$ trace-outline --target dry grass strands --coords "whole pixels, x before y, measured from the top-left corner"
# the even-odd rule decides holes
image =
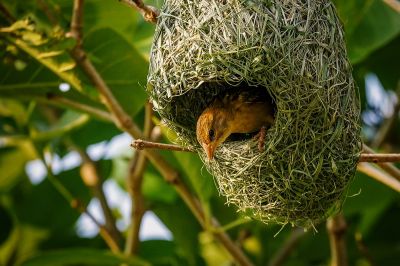
[[[160,14],[151,55],[148,89],[156,109],[169,126],[178,133],[182,144],[193,146],[197,149],[206,166],[216,179],[221,193],[226,196],[227,202],[237,205],[240,210],[267,223],[274,222],[309,227],[339,210],[346,196],[347,188],[354,175],[361,148],[359,118],[360,106],[345,48],[343,32],[334,7],[330,1],[324,0],[307,1],[263,0],[242,1],[236,0],[166,0]],[[239,86],[252,86],[266,90],[274,98],[277,110],[275,124],[267,132],[264,152],[260,153],[257,148],[257,144],[251,137],[225,143],[217,150],[214,161],[207,162],[203,153],[196,140],[195,129],[197,118],[217,94],[227,90],[235,90]]]

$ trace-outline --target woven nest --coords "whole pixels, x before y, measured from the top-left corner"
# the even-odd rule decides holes
[[[156,110],[171,128],[176,131],[182,144],[194,147],[200,155],[207,168],[215,177],[221,194],[225,195],[228,203],[233,203],[242,211],[264,222],[289,223],[306,227],[312,226],[340,209],[346,196],[346,190],[354,175],[361,147],[359,117],[360,110],[359,102],[346,52],[343,31],[334,7],[330,1],[322,0],[309,1],[261,0],[246,1],[232,0],[165,0],[159,19],[151,54],[150,71],[148,77],[148,89]],[[276,103],[275,123],[267,132],[264,152],[260,152],[255,141],[249,136],[227,141],[220,146],[212,161],[205,160],[205,155],[196,139],[196,121],[202,112],[218,94],[244,86],[267,90]]]

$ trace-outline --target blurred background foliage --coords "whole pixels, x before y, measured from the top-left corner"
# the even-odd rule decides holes
[[[139,265],[229,265],[231,257],[212,236],[212,232],[203,229],[171,185],[150,165],[145,169],[141,193],[147,213],[153,213],[166,228],[169,236],[156,239],[142,235],[138,250],[129,256],[111,252],[97,231],[89,234],[80,212],[82,206],[91,205],[94,198],[101,202],[100,188],[87,187],[90,180],[85,179],[85,155],[90,154],[89,163],[95,164],[111,209],[109,214],[116,219],[117,228],[107,225],[123,249],[130,222],[129,206],[121,206],[123,201],[117,197],[116,203],[110,204],[115,194],[128,196],[127,179],[134,152],[129,146],[130,137],[120,131],[110,120],[110,115],[94,86],[72,59],[69,52],[75,46],[75,40],[65,37],[70,27],[73,0],[1,0],[0,5],[0,259],[0,265]],[[363,123],[363,141],[381,152],[400,152],[399,96],[400,90],[400,14],[382,0],[334,0],[345,29],[349,56],[360,91]],[[84,8],[84,47],[90,59],[113,92],[119,103],[138,125],[143,126],[146,98],[145,89],[149,55],[155,25],[145,22],[139,13],[116,0],[86,0]],[[289,240],[295,240],[295,247],[285,259],[284,265],[328,265],[330,256],[328,235],[324,224],[320,224],[315,231],[305,232],[288,227],[282,227],[244,219],[233,207],[224,205],[224,198],[219,196],[212,178],[206,171],[195,154],[172,152],[161,152],[167,161],[179,171],[183,180],[200,200],[209,215],[216,216],[229,235],[244,251],[256,265],[273,265],[273,259]],[[363,174],[357,174],[343,211],[348,225],[346,236],[349,265],[398,265],[400,258],[400,194]],[[160,8],[162,2],[147,1]],[[107,194],[106,184],[115,188]],[[125,139],[122,146],[115,143]],[[153,228],[143,222],[142,227]],[[103,223],[104,218],[94,217]]]

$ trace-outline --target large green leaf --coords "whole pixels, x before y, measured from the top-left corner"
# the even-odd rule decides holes
[[[193,215],[186,206],[182,200],[178,199],[172,204],[155,203],[153,209],[154,212],[170,230],[173,233],[174,241],[177,245],[179,250],[188,261],[188,265],[197,265],[195,264],[199,257],[199,249],[198,236],[201,229],[200,225],[196,220]]]
[[[27,183],[23,184],[13,191],[13,196],[16,199],[13,206],[16,210],[18,220],[23,223],[30,224],[35,226],[49,229],[58,236],[65,235],[74,235],[74,225],[80,214],[70,206],[70,202],[67,202],[55,188],[47,178],[38,185],[31,185]],[[89,191],[80,178],[79,169],[77,168],[72,170],[61,172],[56,178],[78,199],[84,203],[89,200]]]
[[[78,265],[83,265],[87,266],[91,265],[96,266],[113,266],[123,264],[135,266],[142,266],[151,265],[144,260],[136,257],[125,257],[121,255],[115,255],[108,251],[96,249],[80,248],[57,250],[44,252],[29,259],[21,264],[24,266],[55,266]]]
[[[67,81],[62,79],[28,54],[20,52],[17,59],[10,57],[9,60],[5,60],[10,56],[7,53],[2,55],[6,57],[0,63],[0,96],[28,101],[33,100],[61,105],[56,99],[67,99],[73,102],[90,106],[104,111],[103,105],[87,96],[75,90],[71,90],[63,92],[59,88],[61,83],[66,83]],[[23,67],[18,67],[17,62],[23,63]]]
[[[99,73],[104,79],[121,105],[127,112],[133,116],[141,109],[144,104],[147,97],[144,89],[146,82],[147,69],[148,64],[132,46],[119,34],[115,31],[109,28],[100,28],[87,35],[84,41],[87,50]]]
[[[356,177],[349,190],[348,195],[349,196],[346,200],[344,207],[344,213],[348,216],[352,216],[354,215],[360,217],[360,220],[357,227],[359,231],[365,234],[368,234],[373,226],[378,222],[381,216],[391,205],[396,199],[399,200],[400,198],[398,194],[386,186],[361,173],[357,173]]]
[[[171,185],[165,182],[165,181],[153,167],[149,167],[144,174],[143,182],[142,187],[143,194],[148,200],[152,202],[156,202],[160,201],[161,202],[173,204],[176,200],[178,196],[176,192]]]
[[[354,64],[358,63],[367,57],[370,53],[389,42],[392,39],[400,33],[400,14],[387,5],[384,1],[376,0],[370,0],[366,1],[362,0],[353,1],[341,0],[335,0],[334,2],[345,27],[348,51],[350,61]]]
[[[187,180],[189,180],[199,198],[200,198],[203,204],[208,204],[211,197],[216,194],[215,183],[212,176],[208,172],[204,166],[197,153],[179,152],[174,152],[174,155],[180,165],[180,169]]]

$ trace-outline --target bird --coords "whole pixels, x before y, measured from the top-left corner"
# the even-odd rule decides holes
[[[275,117],[275,106],[271,97],[264,88],[246,86],[248,87],[231,89],[216,96],[209,106],[205,108],[197,120],[196,127],[196,136],[199,143],[207,155],[208,160],[212,160],[216,150],[232,133],[253,133],[259,131],[255,137],[259,139],[258,146],[259,150],[263,152],[264,146],[264,140],[266,132],[266,128],[273,124]]]

